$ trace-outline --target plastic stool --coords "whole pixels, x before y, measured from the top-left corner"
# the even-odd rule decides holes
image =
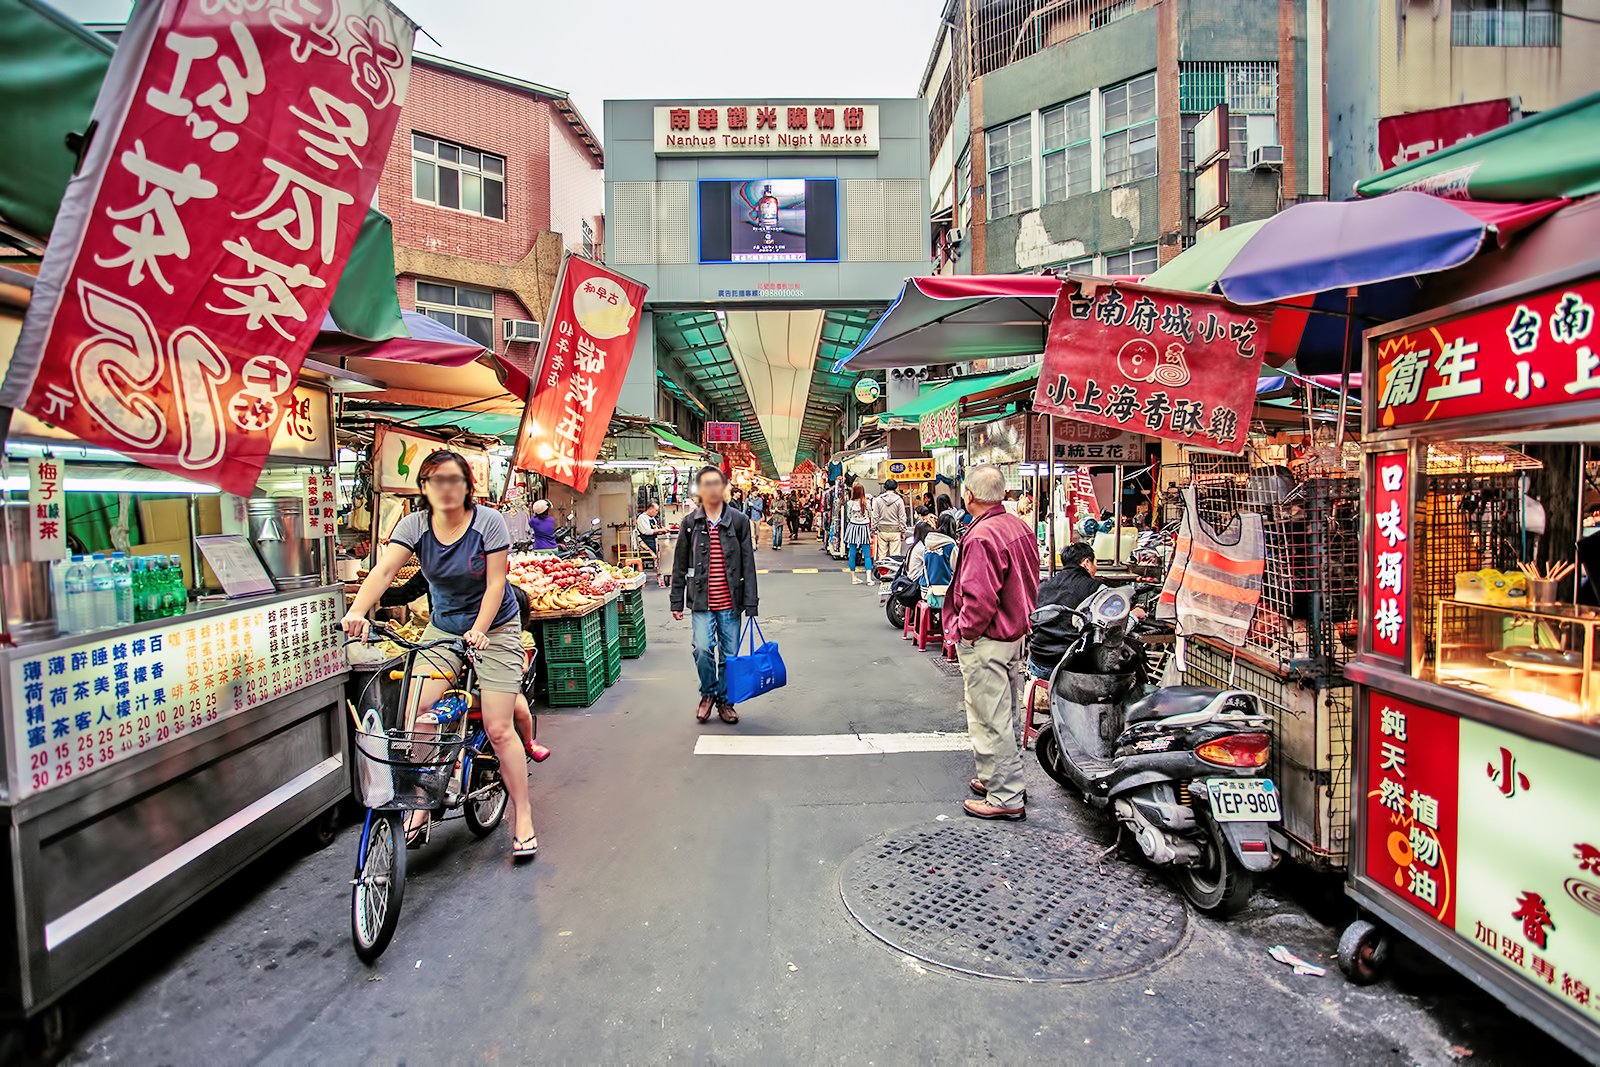
[[[942,630],[934,627],[934,609],[925,601],[919,601],[916,606],[916,640],[919,651],[925,650],[930,639],[937,638],[943,643],[944,636]]]
[[[904,621],[902,629],[902,640],[911,640],[916,634],[916,609],[920,607],[920,603],[905,609],[904,616]]]

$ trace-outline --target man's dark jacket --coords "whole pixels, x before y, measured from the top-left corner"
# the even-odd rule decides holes
[[[696,611],[709,611],[709,592],[706,577],[709,567],[709,525],[703,508],[698,508],[682,521],[675,551],[670,595],[671,611]],[[755,559],[750,520],[744,513],[725,503],[716,530],[721,539],[725,569],[733,607],[752,617],[757,615],[758,601]]]

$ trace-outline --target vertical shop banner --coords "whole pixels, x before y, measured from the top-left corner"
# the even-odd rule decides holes
[[[1438,420],[1544,407],[1600,399],[1600,331],[1596,331],[1596,305],[1600,303],[1600,276],[1591,276],[1439,320],[1403,333],[1380,337],[1372,343],[1370,357],[1376,385],[1375,430]]]
[[[1034,402],[1037,411],[1236,454],[1243,451],[1270,320],[1271,311],[1241,308],[1216,297],[1151,289],[1135,285],[1068,281],[1055,303]]]
[[[1371,651],[1405,661],[1409,657],[1411,604],[1409,582],[1410,558],[1409,527],[1409,456],[1403,452],[1381,454],[1375,457],[1369,554],[1371,569],[1364,584],[1368,592],[1367,617],[1370,621]]]
[[[330,470],[309,472],[306,477],[305,494],[304,531],[306,537],[316,539],[333,536],[336,532],[337,502],[337,475]]]
[[[29,561],[37,563],[64,560],[67,556],[65,497],[65,465],[56,459],[48,457],[33,457],[28,460],[28,513]]]
[[[951,403],[923,414],[919,418],[920,446],[925,449],[940,447],[956,447],[959,442],[959,401],[952,401]]]
[[[1445,926],[1453,926],[1459,878],[1457,858],[1458,830],[1458,720],[1454,716],[1399,700],[1377,691],[1369,691],[1364,734],[1367,794],[1360,812],[1365,824],[1365,872],[1372,880]]]
[[[517,441],[513,465],[570,486],[581,492],[586,490],[632,356],[647,287],[570,252],[563,259],[549,320],[541,341],[538,364],[540,372],[527,405]]]
[[[21,409],[88,442],[119,450],[142,463],[245,495],[252,492],[374,193],[408,88],[414,24],[383,0],[220,2],[216,0],[149,0],[138,5],[119,43],[95,108],[93,132],[79,173],[68,187],[0,397],[0,404]]]

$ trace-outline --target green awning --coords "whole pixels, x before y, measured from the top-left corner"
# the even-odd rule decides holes
[[[888,420],[917,421],[922,415],[948,405],[972,394],[992,388],[1002,379],[1009,375],[999,373],[980,376],[958,378],[938,387],[926,390],[915,400],[888,411],[879,416],[880,424]]]
[[[115,44],[36,0],[0,0],[0,141],[9,149],[5,167],[0,167],[0,216],[16,229],[41,241],[48,237],[75,165],[75,156],[66,143],[68,135],[86,132]],[[370,208],[334,295],[330,312],[343,332],[372,341],[406,337],[396,291],[391,228],[387,217]]]
[[[1375,196],[1408,186],[1443,195],[1493,201],[1530,201],[1563,197],[1575,199],[1600,192],[1600,155],[1594,148],[1600,141],[1600,93],[1593,93],[1523,120],[1485,133],[1405,165],[1357,182],[1357,195]]]
[[[453,411],[439,411],[421,408],[386,408],[381,410],[348,412],[348,418],[358,418],[369,414],[380,420],[391,420],[414,429],[458,429],[475,435],[505,439],[514,437],[520,426],[521,416],[489,412]]]
[[[695,444],[668,430],[653,425],[648,427],[649,431],[662,443],[679,450],[697,456],[703,454],[706,450],[701,446]]]
[[[1212,291],[1221,273],[1237,255],[1242,245],[1270,220],[1264,219],[1227,227],[1190,247],[1146,278],[1142,284],[1157,288],[1191,292],[1207,293]]]

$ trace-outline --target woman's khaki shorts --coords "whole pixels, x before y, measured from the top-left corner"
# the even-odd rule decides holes
[[[521,643],[519,622],[514,621],[488,631],[489,645],[476,653],[479,687],[482,692],[507,693],[516,694],[521,693],[526,654]],[[463,636],[445,632],[429,622],[418,642],[424,644]],[[425,659],[437,656],[450,663],[452,670],[459,672],[462,666],[458,657],[441,649],[436,649],[418,658],[419,669]]]

